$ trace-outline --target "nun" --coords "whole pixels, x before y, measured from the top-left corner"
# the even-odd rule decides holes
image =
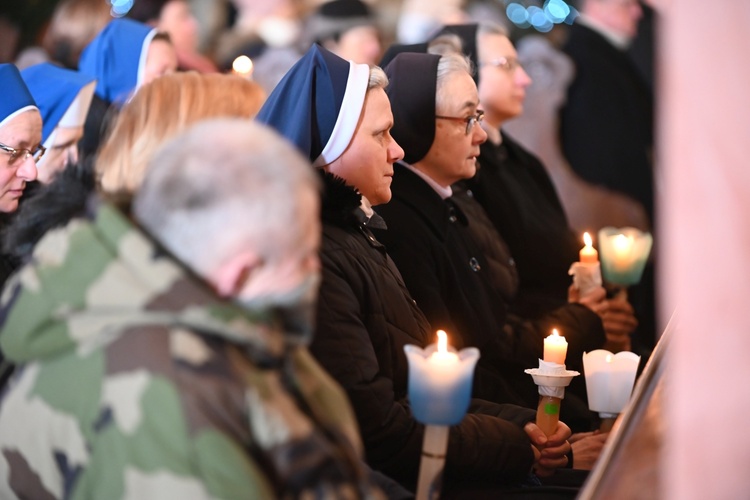
[[[78,161],[78,143],[83,135],[83,128],[86,116],[93,97],[96,80],[92,77],[76,71],[65,69],[50,63],[43,63],[22,70],[21,75],[35,100],[41,113],[43,122],[42,139],[47,154],[37,163],[38,181],[45,184],[51,182],[57,172]]]
[[[414,419],[407,396],[408,367],[403,348],[407,344],[426,346],[434,341],[431,327],[404,284],[401,274],[371,229],[385,227],[383,220],[371,207],[390,202],[393,165],[405,155],[391,134],[394,123],[386,88],[388,80],[381,68],[347,62],[319,46],[313,46],[279,83],[255,119],[270,125],[295,144],[317,169],[323,182],[322,221],[323,233],[321,255],[322,278],[317,305],[316,331],[310,348],[318,360],[345,389],[355,411],[369,464],[408,487],[415,485],[425,427]],[[445,479],[458,489],[477,480],[516,485],[525,480],[536,456],[523,426],[534,419],[535,411],[514,406],[474,401],[464,422],[451,428]]]
[[[10,213],[16,210],[27,183],[33,181],[37,178],[36,162],[43,157],[45,149],[42,145],[42,120],[38,107],[15,65],[11,64],[0,64],[0,126],[0,213]]]
[[[97,151],[101,138],[106,134],[106,125],[112,117],[109,112],[110,108],[117,110],[128,100],[139,87],[165,74],[174,72],[178,66],[176,53],[168,35],[144,24],[128,19],[114,19],[90,42],[82,52],[79,64],[79,71],[93,77],[97,80],[94,97],[85,123],[81,151],[84,156]]]

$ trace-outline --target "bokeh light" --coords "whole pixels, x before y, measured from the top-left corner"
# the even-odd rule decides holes
[[[564,0],[544,0],[543,2],[531,0],[520,0],[514,1],[508,0],[504,0],[506,7],[506,15],[510,22],[519,28],[524,29],[532,27],[537,31],[542,32],[548,32],[557,24],[563,23],[572,24],[573,20],[578,16],[578,12]]]
[[[111,0],[111,12],[114,17],[121,17],[127,14],[133,6],[134,0]]]

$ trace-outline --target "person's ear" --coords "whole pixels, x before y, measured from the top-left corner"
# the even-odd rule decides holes
[[[244,286],[250,276],[262,263],[262,259],[254,252],[250,250],[243,250],[232,257],[224,261],[212,274],[212,282],[218,294],[223,297],[232,297],[237,295]]]

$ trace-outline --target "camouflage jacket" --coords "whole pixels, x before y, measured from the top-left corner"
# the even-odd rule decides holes
[[[305,348],[291,345],[271,315],[252,315],[234,304],[221,300],[174,261],[162,254],[114,208],[102,205],[92,219],[75,219],[63,228],[49,231],[35,248],[32,261],[10,279],[2,297],[0,347],[19,366],[0,402],[0,498],[71,499],[166,498],[339,498],[380,497],[360,465],[361,445],[353,415],[342,391],[313,360]]]

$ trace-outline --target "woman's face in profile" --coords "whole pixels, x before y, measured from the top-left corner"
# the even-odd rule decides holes
[[[147,57],[142,80],[139,85],[144,85],[152,81],[161,76],[175,72],[178,65],[176,52],[171,43],[165,40],[158,39],[152,41],[149,45]]]

